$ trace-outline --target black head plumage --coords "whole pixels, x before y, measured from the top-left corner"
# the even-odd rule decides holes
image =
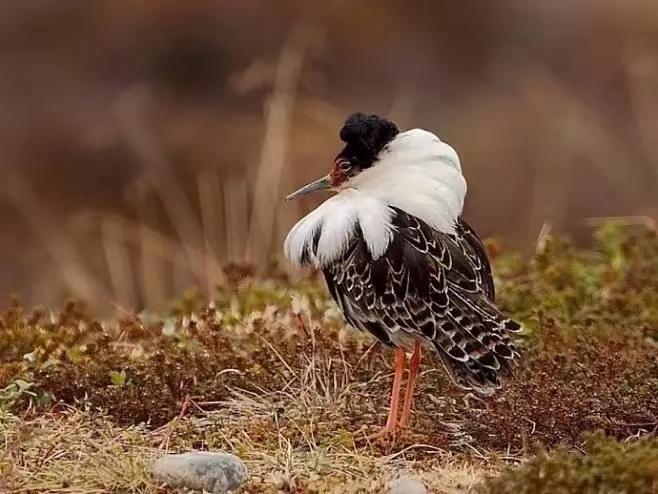
[[[395,136],[399,134],[399,130],[393,122],[374,114],[353,113],[347,118],[344,125],[340,131],[340,138],[346,145],[338,157],[347,159],[353,164],[363,169],[371,166],[376,160],[378,155]]]

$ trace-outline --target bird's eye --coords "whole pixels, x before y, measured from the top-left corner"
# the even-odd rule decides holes
[[[346,160],[341,160],[340,163],[340,169],[343,171],[347,171],[351,169],[352,168],[352,164],[350,161]]]

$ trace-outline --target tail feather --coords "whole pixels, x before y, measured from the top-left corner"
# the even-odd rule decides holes
[[[484,395],[490,395],[501,386],[501,376],[511,376],[511,362],[520,356],[508,333],[521,331],[521,325],[507,317],[485,297],[471,297],[458,295],[451,298],[451,304],[445,315],[450,331],[445,331],[445,325],[441,325],[442,329],[435,340],[435,346],[450,377],[460,387]]]

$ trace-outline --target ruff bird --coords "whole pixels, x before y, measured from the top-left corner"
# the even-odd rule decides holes
[[[336,193],[293,226],[284,243],[284,254],[296,265],[310,264],[323,272],[330,293],[349,323],[356,328],[370,333],[383,344],[395,349],[395,372],[386,427],[372,437],[394,433],[409,423],[415,385],[421,363],[421,348],[435,352],[456,385],[485,397],[500,387],[500,377],[509,373],[511,362],[519,355],[508,333],[522,330],[520,324],[506,317],[494,303],[495,293],[491,268],[484,246],[474,231],[461,217],[467,187],[458,156],[454,149],[431,132],[416,128],[401,133],[393,122],[379,116],[356,113],[348,117],[339,134],[345,146],[336,157],[328,174],[289,195],[288,200],[316,191],[330,190]],[[398,420],[401,385],[407,354],[413,352],[408,369],[408,381],[400,416]]]

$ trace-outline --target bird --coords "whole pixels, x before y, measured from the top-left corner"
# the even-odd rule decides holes
[[[520,356],[511,335],[522,330],[522,325],[504,314],[495,301],[495,289],[492,268],[483,243],[474,230],[462,217],[467,186],[459,158],[454,148],[429,131],[418,128],[402,131],[391,121],[376,114],[354,113],[347,117],[338,135],[345,147],[335,156],[328,174],[288,195],[289,200],[317,191],[330,191],[335,193],[294,225],[284,241],[284,254],[294,266],[310,265],[323,273],[329,292],[350,325],[368,333],[395,352],[394,374],[387,420],[384,426],[369,438],[389,436],[408,426],[423,352],[435,353],[451,379],[458,387],[485,398],[501,387],[501,377],[512,375],[512,367]],[[407,386],[400,413],[401,386],[408,354],[412,354],[408,364]]]

